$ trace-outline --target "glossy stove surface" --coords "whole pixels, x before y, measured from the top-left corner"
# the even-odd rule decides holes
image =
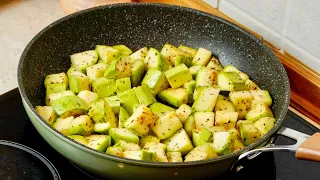
[[[76,179],[88,180],[99,179],[79,169],[70,162],[55,151],[46,143],[33,127],[24,110],[22,104],[18,89],[13,90],[0,96],[0,140],[4,140],[11,141],[25,145],[37,151],[47,158],[55,167],[63,180]],[[296,160],[293,153],[281,152],[277,152],[275,153],[266,153],[259,156],[247,163],[242,171],[236,174],[229,174],[220,179],[240,178],[251,179],[302,180],[320,180],[320,163]],[[15,171],[10,171],[12,180],[17,179],[48,179],[50,171],[43,165],[35,163],[35,166],[31,167],[26,161],[25,165],[15,166]],[[311,135],[315,132],[320,131],[293,113],[289,111],[283,123],[283,126],[289,127]],[[5,169],[12,166],[12,163],[7,163],[1,162],[0,168],[0,172],[4,173],[0,176],[0,180],[8,178],[4,175],[9,172]],[[31,178],[27,178],[16,173],[26,168],[27,165],[31,172],[34,172]],[[287,144],[294,143],[292,140],[280,137],[276,139],[276,144]],[[2,148],[2,150],[0,145],[0,152],[6,152],[8,155],[15,156],[11,154],[15,151],[8,148]],[[30,155],[27,153],[20,153],[20,157],[23,159],[28,159]],[[4,155],[0,153],[0,160]]]

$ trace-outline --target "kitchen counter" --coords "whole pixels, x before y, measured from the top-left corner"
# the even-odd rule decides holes
[[[59,0],[1,0],[0,3],[0,73],[0,95],[8,91],[17,87],[17,68],[20,56],[28,42],[42,29],[51,23],[60,18],[64,16],[64,14],[61,10]]]

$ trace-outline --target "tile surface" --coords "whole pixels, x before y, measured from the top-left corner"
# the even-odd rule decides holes
[[[274,45],[279,47],[281,44],[281,34],[277,31],[258,20],[258,19],[247,12],[241,9],[235,5],[228,1],[220,1],[219,8],[219,10],[241,24],[242,24],[260,35],[266,40],[273,43]]]
[[[305,51],[310,53],[310,57],[311,56],[315,57],[309,61],[302,59],[300,59],[310,66],[316,68],[320,73],[320,30],[319,32],[320,26],[320,10],[319,12],[320,5],[320,1],[316,0],[311,0],[307,1],[301,0],[297,0],[293,2],[292,1],[290,6],[290,10],[288,14],[288,20],[287,25],[284,31],[285,38],[286,38],[294,43]],[[294,54],[298,55],[297,53]]]
[[[287,0],[223,0],[219,2],[224,3],[222,2],[226,1],[234,5],[245,12],[246,12],[264,24],[273,29],[277,31],[281,31],[282,30],[285,18],[286,10]]]
[[[250,0],[223,0],[218,2],[219,10],[250,29],[262,36],[266,40],[272,43],[273,45],[286,51],[314,70],[320,73],[320,14],[318,10],[320,6],[320,1],[314,0],[307,1],[301,0],[297,0],[293,1],[289,0],[266,0],[262,1]]]
[[[16,76],[17,72],[17,68],[20,56],[24,48],[31,39],[35,35],[42,29],[54,21],[60,18],[64,15],[60,7],[59,0],[5,0],[0,2],[0,94],[17,87],[17,80]]]

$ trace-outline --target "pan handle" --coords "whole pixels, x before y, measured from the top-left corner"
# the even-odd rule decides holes
[[[320,133],[315,133],[309,138],[305,141],[297,148],[296,153],[296,157],[297,159],[301,159],[320,162]]]
[[[274,145],[273,142],[276,136],[273,136],[270,140],[268,144],[264,147],[256,149],[246,152],[239,156],[239,160],[245,158],[246,156],[248,160],[252,159],[258,155],[263,152],[278,151],[287,151],[294,152],[296,153],[296,157],[297,159],[301,159],[320,162],[320,133],[315,133],[314,135],[310,136],[292,129],[284,127],[282,127],[275,133],[278,135],[282,135],[288,137],[297,141],[296,144],[292,145]]]

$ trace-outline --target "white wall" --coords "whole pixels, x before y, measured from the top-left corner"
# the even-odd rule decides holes
[[[214,7],[218,8],[222,12],[260,35],[266,40],[270,42],[278,48],[285,50],[316,71],[320,74],[320,1],[318,0],[203,0]]]

